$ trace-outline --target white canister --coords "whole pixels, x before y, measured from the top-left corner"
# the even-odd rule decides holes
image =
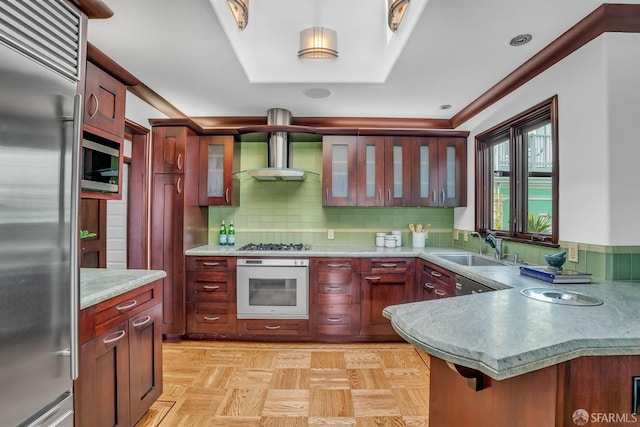
[[[377,247],[384,247],[385,245],[385,233],[381,232],[382,233],[376,233],[375,243]]]
[[[384,239],[385,245],[383,245],[387,248],[392,248],[396,247],[397,241],[396,237],[392,235],[385,235]]]
[[[424,232],[413,232],[412,235],[412,239],[413,247],[418,248],[420,248],[425,247],[426,243],[426,233]]]
[[[392,231],[391,234],[395,237],[396,241],[396,245],[397,247],[401,247],[402,245],[402,235],[401,231]]]

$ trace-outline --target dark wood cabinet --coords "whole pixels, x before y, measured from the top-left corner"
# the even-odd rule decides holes
[[[412,138],[402,137],[362,136],[358,138],[357,157],[357,206],[411,206],[412,163],[411,158],[413,151],[412,146],[414,142]]]
[[[416,287],[417,293],[417,300],[427,300],[451,297],[455,296],[455,274],[441,267],[424,260],[418,260],[417,271],[417,277],[418,283]]]
[[[157,281],[82,310],[80,316],[80,339],[79,376],[74,385],[75,425],[80,427],[109,426],[133,426],[140,419],[162,392],[162,359],[161,310],[162,304],[160,283]]]
[[[240,144],[236,143],[233,136],[200,136],[199,172],[199,204],[203,206],[211,205],[230,206],[239,206],[240,194],[240,181],[233,173],[240,171]]]
[[[86,76],[84,102],[84,106],[83,123],[106,132],[120,138],[124,137],[125,119],[125,106],[126,88],[123,83],[91,62],[87,62],[86,67]]]
[[[198,200],[198,180],[199,137],[189,128],[178,126],[158,126],[153,128],[153,142],[152,163],[153,167],[151,211],[150,265],[152,269],[164,270],[168,275],[163,279],[163,335],[183,335],[186,331],[185,280],[184,250],[207,243],[208,213],[207,208],[200,206]]]
[[[183,239],[184,205],[184,176],[180,174],[154,174],[153,183],[152,210],[151,218],[152,222],[151,243],[151,269],[164,270],[168,276],[162,279],[163,289],[163,334],[184,334],[185,330],[184,269]]]
[[[416,206],[428,206],[453,207],[466,206],[466,138],[460,137],[418,137],[413,139],[411,156],[413,169],[412,200],[411,205]]]
[[[389,320],[382,315],[383,309],[388,306],[414,301],[415,297],[414,285],[415,277],[415,258],[363,258],[361,262],[362,275],[361,280],[362,291],[361,300],[361,334],[367,336],[394,337],[400,339],[393,329]]]
[[[238,333],[244,335],[250,335],[259,336],[263,339],[269,337],[276,339],[280,337],[299,337],[303,338],[309,336],[309,321],[306,319],[238,319]]]
[[[357,202],[357,175],[356,148],[357,138],[354,136],[323,136],[323,147],[322,202],[323,206],[355,206]]]
[[[159,126],[152,129],[153,146],[152,165],[153,173],[184,173],[185,167],[186,147],[188,139],[198,139],[194,132],[187,128],[178,126]],[[192,168],[198,165],[191,165]]]
[[[587,412],[586,425],[608,426],[637,425],[637,416],[633,414],[637,408],[632,408],[633,380],[640,370],[640,356],[636,355],[617,356],[594,356],[582,357],[503,380],[494,380],[471,368],[463,368],[431,355],[431,366],[429,401],[429,423],[434,426],[472,426],[482,427],[505,426],[533,427],[546,426],[569,427],[580,425],[573,418],[579,408]],[[479,380],[482,386],[478,389]]]
[[[360,289],[359,258],[313,258],[310,262],[310,313],[311,335],[321,340],[326,340],[332,337],[355,337],[359,335],[360,329]]]
[[[129,338],[129,396],[131,425],[135,424],[147,411],[150,407],[160,396],[162,391],[162,304],[157,304],[130,319],[128,324]]]
[[[187,327],[187,334],[204,334],[229,335],[237,333],[236,284],[236,257],[187,257],[186,305]]]

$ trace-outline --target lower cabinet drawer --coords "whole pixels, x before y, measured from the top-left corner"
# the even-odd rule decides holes
[[[355,336],[359,334],[360,328],[360,304],[351,304],[349,305],[319,305],[317,309],[317,313],[314,317],[315,325],[315,330],[318,335],[346,335]]]
[[[236,305],[228,303],[211,303],[206,302],[202,303],[186,303],[187,317],[187,333],[215,333],[234,334],[237,332],[236,321]]]
[[[294,319],[238,319],[238,333],[261,335],[308,335],[309,329],[309,321],[305,319],[300,320]]]

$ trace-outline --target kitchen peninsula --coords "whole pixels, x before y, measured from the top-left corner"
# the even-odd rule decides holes
[[[640,299],[638,283],[626,282],[555,286],[555,289],[578,291],[599,298],[605,302],[598,306],[570,306],[533,300],[521,294],[522,288],[547,287],[545,283],[519,275],[517,267],[476,267],[465,272],[470,278],[490,284],[497,281],[512,288],[494,292],[386,307],[384,314],[391,319],[393,328],[406,340],[431,355],[430,422],[432,426],[457,426],[464,425],[573,426],[580,409],[587,412],[592,425],[613,425],[596,421],[611,419],[635,425],[639,418],[633,413],[637,412],[638,377],[640,370],[640,320],[636,313]],[[443,265],[456,269],[453,263],[442,261]]]

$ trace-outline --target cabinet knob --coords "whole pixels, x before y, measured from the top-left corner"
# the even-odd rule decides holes
[[[271,330],[277,330],[281,328],[281,326],[279,325],[265,325],[265,328]]]
[[[89,117],[92,118],[96,115],[99,110],[99,101],[98,99],[94,93],[91,93],[89,97],[91,101],[92,100],[93,100],[93,104],[95,107],[93,111],[89,113]]]
[[[104,344],[108,344],[116,342],[123,338],[125,336],[125,332],[126,331],[122,330],[117,332],[109,337],[108,337],[102,340]]]
[[[435,285],[431,283],[427,282],[424,282],[426,283],[422,286],[429,291],[431,291],[435,289]]]
[[[182,189],[183,191],[182,184],[182,177],[178,177],[178,179],[176,183],[176,189],[178,194],[182,194]]]
[[[151,316],[148,315],[140,319],[133,322],[133,327],[137,328],[143,326],[147,324],[151,321]]]
[[[214,291],[219,289],[219,286],[215,285],[205,285],[203,288],[208,291]]]
[[[127,304],[123,305],[119,305],[115,307],[118,311],[122,311],[130,309],[137,305],[137,300],[133,300]]]
[[[183,157],[182,153],[179,153],[177,159],[177,166],[178,170],[182,170],[183,168]]]
[[[212,321],[216,321],[220,319],[220,316],[203,316],[204,320]]]
[[[431,276],[438,278],[442,276],[442,274],[438,272],[434,271],[432,271],[430,272]]]
[[[441,203],[442,205],[445,201],[445,191],[443,188],[441,191]]]
[[[446,292],[439,289],[435,289],[435,291],[434,291],[436,295],[440,297],[444,297],[446,296]]]

